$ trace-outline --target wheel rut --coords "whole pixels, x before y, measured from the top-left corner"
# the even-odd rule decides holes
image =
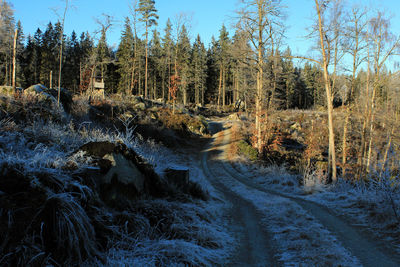
[[[219,161],[220,166],[227,175],[248,187],[273,195],[282,197],[293,201],[302,207],[324,225],[343,245],[347,249],[355,256],[359,259],[363,266],[400,266],[400,260],[394,251],[389,250],[384,247],[381,242],[365,235],[362,230],[350,225],[343,219],[335,215],[325,207],[316,203],[305,200],[301,198],[284,194],[271,190],[269,190],[249,180],[247,176],[237,171],[227,160],[225,148],[224,151],[220,151],[223,160]],[[219,147],[226,147],[230,141],[230,130],[228,129],[224,131],[224,135],[222,143]],[[217,128],[221,129],[222,125]]]
[[[228,266],[281,266],[276,259],[270,236],[264,227],[260,224],[261,218],[258,212],[252,204],[245,200],[239,195],[233,192],[217,179],[213,178],[229,174],[220,172],[223,168],[219,160],[212,159],[222,151],[214,150],[210,144],[210,147],[202,152],[201,157],[201,166],[205,175],[215,188],[223,194],[226,201],[229,203],[230,207],[227,215],[231,232],[235,233],[238,243],[235,253],[230,260]]]

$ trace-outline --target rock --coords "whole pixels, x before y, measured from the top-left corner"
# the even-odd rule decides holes
[[[157,113],[153,112],[152,112],[150,116],[152,120],[158,120],[158,116]]]
[[[40,84],[36,84],[29,87],[24,90],[24,94],[31,95],[36,95],[41,97],[44,99],[49,100],[54,103],[58,103],[57,102],[56,98],[49,93],[49,89],[47,89],[44,85]]]
[[[189,184],[189,169],[184,168],[180,169],[175,169],[169,168],[164,171],[164,172],[168,182],[173,184],[180,188],[187,188]]]
[[[297,122],[293,124],[290,126],[291,129],[296,131],[300,131],[302,128],[300,124],[300,123]]]
[[[143,103],[144,102],[142,97],[140,96],[137,96],[133,97],[130,99],[133,105],[135,105],[139,103]]]
[[[240,119],[239,115],[236,113],[232,113],[234,114],[229,115],[228,119],[232,121],[239,121]]]
[[[146,104],[142,102],[140,102],[136,104],[135,103],[134,108],[142,111],[146,110]]]
[[[146,195],[155,196],[159,197],[163,195],[163,190],[160,177],[156,174],[152,166],[148,163],[133,150],[129,148],[123,143],[113,143],[105,141],[106,142],[91,142],[82,146],[79,150],[86,152],[86,154],[92,157],[99,167],[100,171],[95,179],[96,185],[99,190],[99,194],[106,203],[122,208],[126,207],[132,201]]]
[[[169,185],[172,185],[175,190],[174,194],[176,195],[183,194],[197,199],[201,199],[205,201],[209,199],[209,195],[207,191],[204,191],[202,187],[197,183],[190,181],[189,176],[189,169],[185,168],[169,168],[164,171],[164,175]]]
[[[201,121],[197,121],[193,119],[192,122],[191,120],[187,126],[187,129],[192,133],[196,135],[203,135],[208,134],[208,132],[207,128]]]
[[[106,154],[110,154],[111,153],[115,150],[116,146],[116,144],[106,141],[102,142],[90,142],[81,146],[79,150],[82,151],[86,152],[88,155],[93,156],[99,158],[103,158]]]
[[[24,94],[31,95],[36,95],[57,104],[58,94],[58,90],[56,89],[50,89],[41,84],[37,84],[29,87],[24,90]],[[67,89],[61,87],[60,92],[60,101],[65,111],[70,112],[72,104],[73,104],[72,95]]]

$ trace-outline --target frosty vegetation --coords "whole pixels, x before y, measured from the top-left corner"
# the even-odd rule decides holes
[[[70,115],[55,106],[51,107],[44,105],[46,100],[33,97],[23,97],[16,102],[12,97],[2,96],[3,109],[0,124],[0,170],[2,177],[0,184],[0,222],[2,240],[0,265],[76,265],[149,266],[159,265],[178,266],[189,264],[207,266],[221,263],[229,254],[229,242],[233,242],[218,219],[221,204],[212,202],[207,203],[188,196],[182,196],[177,199],[173,194],[160,199],[150,197],[138,201],[122,210],[107,206],[101,199],[88,173],[97,168],[91,157],[78,150],[81,145],[91,141],[123,142],[145,158],[154,166],[160,176],[165,168],[182,164],[178,155],[151,139],[145,139],[135,132],[134,116],[127,118],[123,116],[115,119],[118,126],[107,128],[89,119],[89,106],[86,99],[78,98],[74,99]],[[198,184],[203,184],[204,177],[192,166],[192,177]],[[41,109],[40,117],[34,113]]]

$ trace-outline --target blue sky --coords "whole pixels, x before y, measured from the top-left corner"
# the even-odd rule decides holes
[[[238,0],[156,0],[156,6],[160,18],[158,28],[162,34],[168,17],[173,19],[177,13],[184,12],[190,14],[193,19],[191,23],[191,34],[192,40],[198,33],[206,44],[210,42],[212,34],[217,37],[223,22],[229,28],[235,15],[234,10],[236,9]],[[70,35],[73,29],[79,34],[83,31],[95,32],[98,27],[94,21],[96,17],[98,17],[103,13],[111,15],[115,18],[115,24],[108,35],[108,41],[110,45],[118,45],[124,17],[129,16],[129,5],[132,0],[69,0],[74,7],[68,11],[65,24],[66,34]],[[290,46],[293,52],[297,54],[303,54],[308,53],[310,43],[303,38],[307,33],[307,29],[311,24],[311,18],[314,7],[314,0],[289,0],[285,1],[288,8],[287,13],[288,17],[286,23],[288,27],[286,43]],[[39,26],[43,31],[49,21],[57,22],[57,17],[52,9],[58,8],[61,15],[64,2],[60,0],[11,0],[14,7],[16,20],[21,20],[24,30],[25,36],[29,33],[33,34]],[[349,3],[369,3],[368,6],[382,8],[391,14],[400,9],[400,0],[382,0],[378,1],[362,0],[348,0]],[[400,17],[393,14],[393,18],[392,23],[394,31],[400,35]],[[229,31],[232,37],[233,32]]]

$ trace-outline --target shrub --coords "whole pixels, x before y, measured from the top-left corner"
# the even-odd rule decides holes
[[[257,150],[248,143],[246,141],[242,140],[238,142],[239,153],[240,153],[244,155],[247,158],[252,161],[256,161],[258,158],[258,154]]]

